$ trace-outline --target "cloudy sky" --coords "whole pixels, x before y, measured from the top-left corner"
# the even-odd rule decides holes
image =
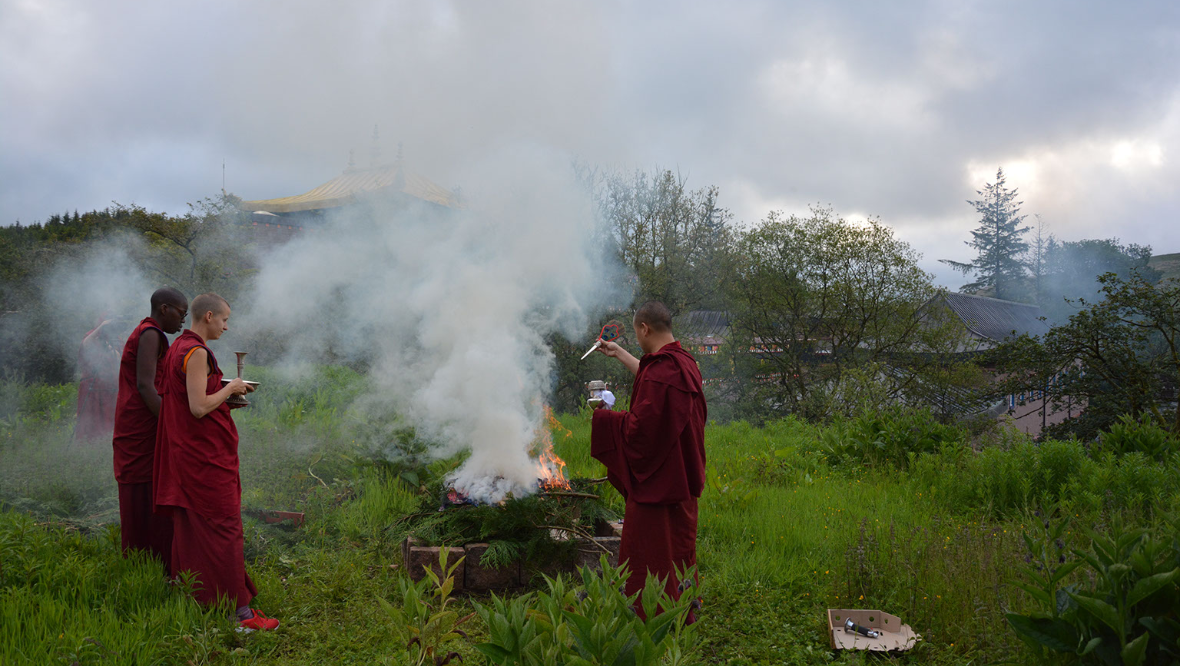
[[[923,265],[952,287],[963,281],[935,260],[972,257],[964,243],[975,220],[967,200],[1002,166],[1032,212],[1062,239],[1109,237],[1151,245],[1161,254],[1180,250],[1180,4],[1172,0],[1136,2],[757,2],[391,2],[212,1],[196,3],[41,0],[4,0],[0,5],[0,223],[32,222],[64,210],[103,208],[115,201],[175,212],[221,188],[223,159],[228,190],[249,200],[301,193],[339,174],[353,147],[360,165],[368,163],[372,127],[379,124],[383,154],[391,158],[400,140],[411,167],[447,187],[461,186],[464,161],[519,142],[541,145],[610,169],[677,168],[693,186],[718,185],[738,221],[756,221],[772,209],[803,213],[811,203],[829,204],[846,217],[878,216],[925,255]]]

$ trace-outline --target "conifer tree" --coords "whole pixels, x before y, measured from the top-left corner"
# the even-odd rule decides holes
[[[1022,258],[1029,248],[1023,237],[1030,227],[1021,226],[1026,216],[1018,213],[1023,202],[1016,200],[1018,190],[1006,188],[1004,175],[1001,167],[997,172],[996,182],[987,184],[978,193],[982,199],[968,202],[982,215],[979,227],[972,231],[973,239],[964,243],[978,251],[977,259],[966,263],[949,260],[939,260],[966,274],[970,274],[976,279],[960,289],[968,294],[990,289],[996,298],[1014,300],[1020,293],[1025,274],[1025,265]]]

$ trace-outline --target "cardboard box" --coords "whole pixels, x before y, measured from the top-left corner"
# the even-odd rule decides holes
[[[904,625],[898,617],[878,610],[850,609],[828,609],[828,625],[831,648],[837,650],[903,651],[912,648],[921,638],[908,625]],[[877,638],[869,638],[858,634],[844,631],[844,623],[851,618],[856,624],[880,631],[881,635]]]

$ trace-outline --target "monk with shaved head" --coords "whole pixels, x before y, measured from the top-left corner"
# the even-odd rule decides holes
[[[226,400],[232,395],[241,395],[253,390],[238,377],[222,386],[223,373],[207,342],[217,340],[227,330],[231,311],[229,302],[214,293],[198,295],[189,306],[193,324],[179,336],[166,353],[161,389],[162,399],[154,471],[155,508],[171,515],[173,528],[172,567],[174,572],[189,571],[196,577],[196,601],[210,606],[227,600],[233,604],[242,631],[275,629],[279,623],[249,606],[258,589],[245,571],[237,431]]]
[[[120,361],[113,436],[114,474],[118,484],[121,528],[121,544],[124,555],[135,549],[149,552],[169,567],[172,535],[171,522],[168,517],[153,514],[152,474],[161,400],[157,387],[163,368],[162,360],[169,346],[167,335],[180,332],[188,312],[188,299],[177,289],[166,287],[155,291],[150,298],[151,314],[137,325],[124,344]]]
[[[635,375],[629,411],[619,412],[598,408],[592,418],[591,455],[606,466],[610,482],[626,500],[619,560],[628,562],[631,573],[625,588],[629,596],[643,589],[649,573],[665,579],[665,589],[672,598],[678,598],[689,582],[677,579],[677,570],[683,571],[696,565],[697,502],[705,483],[704,425],[708,416],[701,375],[694,357],[673,338],[671,313],[664,304],[654,301],[643,304],[634,315],[633,326],[637,342],[644,353],[640,361],[614,342],[603,342],[598,351],[619,361]],[[689,623],[695,619],[690,611]]]

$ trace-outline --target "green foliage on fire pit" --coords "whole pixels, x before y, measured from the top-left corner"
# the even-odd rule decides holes
[[[519,498],[510,498],[500,505],[452,506],[440,511],[424,507],[424,511],[411,517],[410,536],[429,545],[461,546],[468,543],[486,542],[490,545],[480,562],[495,569],[521,559],[537,565],[566,560],[574,555],[577,538],[595,537],[596,525],[617,519],[616,515],[595,498],[542,494]]]

